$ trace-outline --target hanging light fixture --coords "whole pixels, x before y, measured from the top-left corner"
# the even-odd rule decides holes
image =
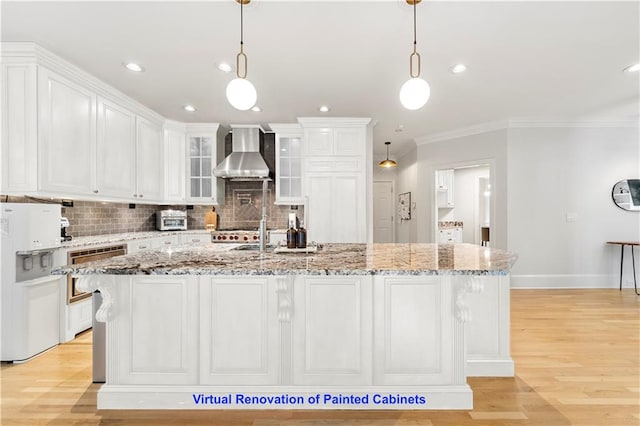
[[[416,4],[422,0],[406,0],[408,4],[413,6],[413,30],[414,34],[413,51],[410,56],[410,79],[404,83],[400,91],[400,100],[403,106],[410,110],[415,110],[419,109],[426,104],[430,96],[430,88],[428,84],[425,80],[420,78],[421,68],[421,56],[417,53],[416,30]],[[417,63],[417,69],[414,73],[414,59]]]
[[[389,168],[396,167],[397,163],[394,161],[389,159],[389,145],[392,143],[388,141],[386,142],[385,142],[387,154],[386,160],[381,161],[378,166],[385,168]]]
[[[243,50],[243,8],[244,4],[249,4],[251,0],[235,0],[240,3],[241,29],[240,51],[236,58],[236,70],[237,78],[233,79],[227,86],[226,91],[226,95],[229,102],[233,107],[239,110],[248,110],[255,105],[257,98],[257,93],[253,84],[246,79],[247,71],[247,57]]]

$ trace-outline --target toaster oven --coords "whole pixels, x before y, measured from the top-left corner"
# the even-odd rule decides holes
[[[187,214],[185,211],[177,210],[164,210],[156,212],[156,229],[161,231],[178,230],[187,230]]]

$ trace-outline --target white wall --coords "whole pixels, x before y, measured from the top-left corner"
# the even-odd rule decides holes
[[[598,287],[618,285],[620,247],[605,245],[607,240],[640,241],[640,214],[624,211],[614,205],[611,198],[613,184],[622,179],[640,177],[640,147],[637,128],[518,128],[508,130],[508,248],[520,255],[512,271],[512,287]],[[632,281],[630,255],[627,251],[624,280]],[[576,215],[575,223],[566,221],[567,213]]]
[[[424,204],[418,202],[416,198],[417,194],[417,149],[414,148],[403,156],[398,159],[397,174],[396,197],[396,206],[397,204],[397,195],[401,193],[411,192],[412,202],[415,202],[415,210],[412,206],[412,219],[408,221],[396,221],[396,241],[399,243],[413,243],[417,242],[417,224],[426,209]],[[397,215],[397,207],[396,209],[396,217]]]
[[[494,225],[491,232],[492,247],[507,249],[507,129],[501,129],[484,133],[460,137],[442,141],[424,144],[417,147],[417,159],[416,184],[419,189],[416,193],[416,200],[419,206],[419,213],[417,217],[416,230],[418,242],[435,242],[436,209],[434,204],[435,196],[434,170],[459,167],[476,164],[492,164],[491,184],[495,194],[491,211],[491,221]]]

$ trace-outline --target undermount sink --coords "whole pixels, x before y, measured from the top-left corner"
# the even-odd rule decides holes
[[[234,251],[259,251],[260,249],[260,245],[258,244],[240,244],[237,246],[232,248],[231,250]],[[271,250],[275,247],[271,245],[267,245],[265,249],[266,250]]]

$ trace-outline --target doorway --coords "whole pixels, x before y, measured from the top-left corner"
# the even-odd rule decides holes
[[[492,209],[494,196],[492,185],[492,165],[488,163],[466,164],[440,168],[435,173],[436,193],[435,206],[435,227],[436,243],[467,243],[490,246],[491,242]]]
[[[373,239],[374,243],[391,243],[395,242],[395,226],[394,203],[394,185],[393,181],[374,181],[373,203],[374,207],[373,215],[374,227]]]

